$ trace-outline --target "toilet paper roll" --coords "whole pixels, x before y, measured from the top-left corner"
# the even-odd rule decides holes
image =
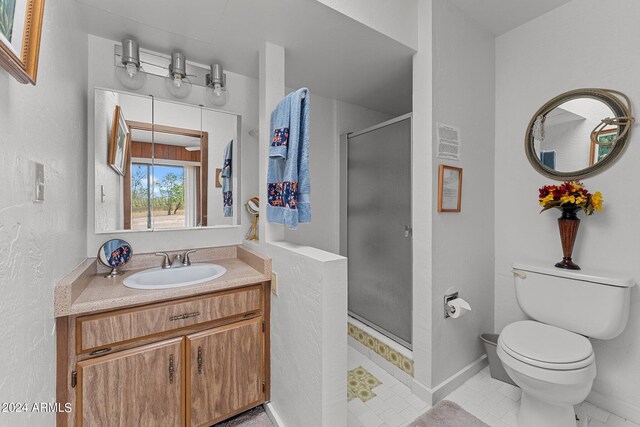
[[[457,298],[452,300],[447,303],[447,311],[451,318],[458,318],[471,309],[471,308],[468,302],[461,298]]]

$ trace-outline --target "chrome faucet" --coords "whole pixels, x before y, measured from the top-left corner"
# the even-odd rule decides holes
[[[169,255],[167,253],[163,252],[158,252],[154,254],[157,256],[162,256],[164,257],[162,265],[162,269],[168,269],[172,267],[172,266]]]
[[[164,252],[158,252],[154,254],[157,256],[162,256],[164,257],[162,265],[162,269],[186,267],[191,265],[191,263],[189,255],[196,252],[196,250],[189,250],[184,253],[184,255],[178,254],[174,257],[173,261],[170,260],[170,256]]]
[[[171,268],[178,268],[183,266],[182,255],[178,254],[176,254],[171,264]]]

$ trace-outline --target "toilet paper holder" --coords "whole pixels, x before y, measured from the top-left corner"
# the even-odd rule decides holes
[[[448,305],[449,301],[451,301],[457,298],[458,298],[458,292],[453,292],[455,293],[445,295],[444,298],[444,307],[443,305],[444,313],[444,318],[449,318],[450,316],[448,310]]]
[[[456,319],[464,315],[466,311],[471,311],[471,307],[469,303],[463,299],[458,297],[458,292],[450,294],[444,296],[444,318],[452,318]]]

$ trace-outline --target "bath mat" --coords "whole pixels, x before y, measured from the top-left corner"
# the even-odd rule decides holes
[[[262,406],[258,406],[258,407],[251,409],[223,422],[216,424],[212,427],[273,427],[273,424]]]
[[[438,403],[427,412],[416,419],[407,427],[489,427],[489,426],[471,414],[467,412],[454,402],[443,400]]]
[[[369,372],[361,366],[360,366],[348,372],[347,385],[347,397],[349,401],[357,397],[364,403],[377,395],[371,390],[382,383]]]

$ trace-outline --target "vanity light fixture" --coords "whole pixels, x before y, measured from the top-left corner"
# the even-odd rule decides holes
[[[210,73],[206,75],[206,92],[205,96],[208,102],[213,105],[219,107],[223,106],[228,102],[229,94],[226,88],[226,75],[223,71],[223,66],[219,64],[210,64]]]
[[[129,89],[136,90],[142,88],[146,82],[146,74],[142,68],[140,60],[139,49],[139,43],[132,39],[124,39],[122,42],[122,54],[120,59],[121,61],[122,67],[116,67],[116,77],[122,85]]]
[[[171,62],[169,66],[169,73],[165,78],[165,87],[170,94],[175,97],[180,99],[185,98],[190,94],[192,86],[186,72],[186,57],[181,52],[173,52],[171,55]]]

